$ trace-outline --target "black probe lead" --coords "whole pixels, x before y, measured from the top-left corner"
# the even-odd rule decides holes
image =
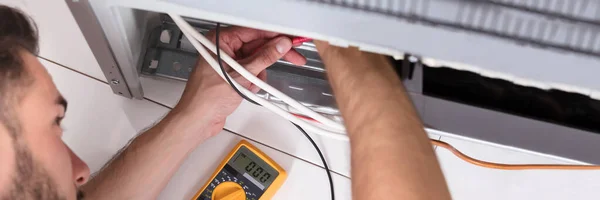
[[[220,29],[221,24],[217,23],[215,32],[216,38],[217,56],[217,60],[220,68],[225,78],[228,83],[235,91],[239,95],[244,99],[256,105],[261,105],[254,101],[243,94],[233,83],[226,72],[222,64],[220,53],[219,39]],[[317,151],[322,161],[328,177],[331,193],[331,200],[335,200],[334,189],[331,173],[326,161],[321,151],[310,135],[306,134],[308,133],[298,125],[290,121],[296,128],[298,128],[311,143]]]
[[[324,167],[327,172],[331,193],[331,199],[333,200],[335,199],[333,183],[331,173],[327,164],[321,151],[316,144],[312,138],[307,133],[307,132],[298,125],[292,122],[291,123],[299,129],[309,140],[315,148],[317,151],[323,163]]]

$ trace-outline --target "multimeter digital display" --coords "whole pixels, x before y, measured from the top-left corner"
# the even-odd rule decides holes
[[[247,142],[242,140],[229,154],[214,173],[212,177],[196,195],[193,200],[253,200],[270,199],[278,188],[282,185],[287,175],[282,168],[263,153]]]
[[[270,185],[275,179],[279,173],[252,153],[245,147],[241,147],[238,151],[228,163],[228,165],[234,168],[238,172],[243,174],[243,176],[252,182],[262,190]]]

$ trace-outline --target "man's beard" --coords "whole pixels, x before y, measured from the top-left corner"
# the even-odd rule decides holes
[[[13,144],[15,152],[15,172],[13,176],[12,187],[8,191],[8,196],[1,199],[12,200],[30,199],[45,200],[62,200],[67,199],[63,196],[59,195],[56,182],[52,180],[52,179],[42,165],[34,160],[30,151],[25,144],[19,141],[19,135],[17,138],[13,138]],[[83,195],[78,194],[78,199],[83,197]]]

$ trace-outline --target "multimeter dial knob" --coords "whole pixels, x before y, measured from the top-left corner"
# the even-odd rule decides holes
[[[220,184],[214,189],[214,190],[212,194],[212,199],[215,200],[244,200],[246,199],[246,195],[244,190],[239,184],[232,182],[224,182]]]

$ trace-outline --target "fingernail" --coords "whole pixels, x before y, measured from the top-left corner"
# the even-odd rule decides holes
[[[285,53],[291,49],[292,45],[291,40],[288,38],[282,38],[277,42],[276,47],[277,51],[281,54]]]

